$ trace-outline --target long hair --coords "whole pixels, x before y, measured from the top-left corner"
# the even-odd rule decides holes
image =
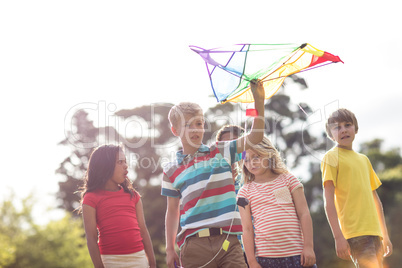
[[[268,157],[269,161],[269,166],[268,166],[274,174],[279,174],[288,173],[287,168],[282,159],[279,152],[272,144],[268,138],[264,136],[262,141],[258,144],[254,145],[250,149],[263,158]],[[243,163],[243,179],[245,183],[250,183],[248,182],[254,181],[255,177],[246,167]]]
[[[81,189],[81,204],[86,193],[89,192],[95,192],[93,191],[104,189],[107,182],[113,175],[117,159],[119,152],[123,150],[122,146],[112,145],[103,145],[94,149],[89,159],[88,167],[86,173],[84,177],[84,185]],[[125,192],[130,194],[132,198],[136,193],[130,181],[127,179],[120,185],[124,190]],[[79,211],[81,211],[81,207]]]

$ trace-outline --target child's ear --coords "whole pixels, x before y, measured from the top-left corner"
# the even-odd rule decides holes
[[[172,126],[171,125],[171,130],[174,136],[178,136],[177,130]]]

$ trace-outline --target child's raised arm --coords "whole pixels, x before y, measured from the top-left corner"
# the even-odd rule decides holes
[[[264,113],[264,109],[265,91],[262,82],[258,80],[254,80],[250,82],[251,88],[255,102],[255,108],[258,112],[258,116],[254,118],[252,127],[251,132],[247,135],[237,140],[237,153],[240,153],[250,148],[251,145],[255,145],[262,141],[264,134],[265,120]]]

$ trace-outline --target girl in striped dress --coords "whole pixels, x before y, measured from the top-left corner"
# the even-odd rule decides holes
[[[243,243],[249,266],[253,268],[263,268],[267,267],[286,268],[315,267],[316,260],[313,245],[313,234],[312,221],[307,203],[304,194],[303,185],[295,176],[289,173],[278,152],[266,136],[263,141],[246,151],[243,169],[243,176],[245,183],[238,193],[240,212],[243,229]]]

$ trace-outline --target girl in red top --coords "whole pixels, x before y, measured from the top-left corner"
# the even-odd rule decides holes
[[[82,211],[87,242],[88,249],[95,268],[108,267],[156,267],[156,263],[151,240],[145,221],[142,204],[139,193],[133,189],[131,183],[127,177],[128,167],[122,147],[113,145],[104,145],[95,149],[92,153],[90,157],[87,171],[84,179],[85,183],[81,195]]]

